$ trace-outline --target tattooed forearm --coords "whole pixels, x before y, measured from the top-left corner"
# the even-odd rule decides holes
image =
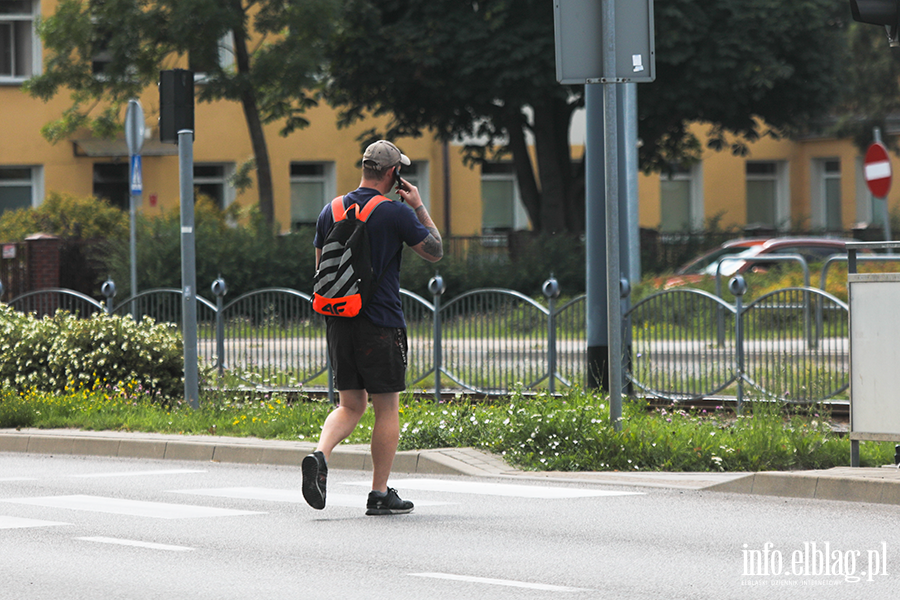
[[[437,229],[432,228],[432,233],[424,240],[423,247],[424,251],[433,257],[437,258],[441,258],[443,254],[442,242],[439,237],[436,238],[434,234],[437,233]]]
[[[422,250],[435,259],[440,259],[443,255],[442,239],[439,231],[433,222],[427,210],[424,205],[420,205],[415,210],[415,214],[424,227],[428,230],[430,234],[422,243]]]

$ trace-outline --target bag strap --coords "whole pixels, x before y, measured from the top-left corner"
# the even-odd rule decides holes
[[[377,195],[370,199],[361,210],[357,203],[352,203],[349,208],[345,208],[344,203],[344,196],[339,196],[332,200],[331,204],[333,217],[335,222],[345,219],[350,211],[354,211],[357,219],[365,222],[376,208],[384,202],[389,202],[391,200],[382,195]]]

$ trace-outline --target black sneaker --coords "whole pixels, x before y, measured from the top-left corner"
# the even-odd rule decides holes
[[[412,512],[414,507],[412,502],[400,499],[396,490],[392,488],[388,488],[386,493],[374,491],[370,492],[368,498],[366,515],[381,515],[404,514]]]
[[[327,467],[324,455],[321,451],[316,451],[304,458],[301,465],[302,475],[302,491],[305,499],[311,507],[320,510],[325,508],[326,498]]]

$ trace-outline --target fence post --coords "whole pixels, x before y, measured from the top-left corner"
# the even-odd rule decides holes
[[[737,392],[736,396],[737,410],[738,415],[742,413],[743,393],[744,365],[743,344],[743,303],[742,298],[747,289],[747,284],[743,277],[739,275],[732,278],[729,283],[729,290],[735,297],[736,314],[735,317],[735,351],[737,378]]]
[[[113,299],[116,294],[116,288],[115,284],[110,278],[101,285],[101,293],[106,299],[106,314],[108,315],[112,314],[113,304]]]
[[[435,387],[434,396],[436,402],[441,400],[442,347],[440,307],[441,297],[445,290],[445,283],[440,275],[437,274],[429,280],[428,289],[433,297],[433,356],[435,379]]]
[[[216,298],[216,346],[218,379],[219,387],[221,387],[224,376],[224,328],[223,309],[224,297],[227,293],[227,286],[225,280],[220,276],[212,283],[211,290]]]
[[[547,353],[549,393],[555,393],[556,366],[556,339],[555,316],[555,299],[559,297],[560,291],[558,282],[551,272],[550,278],[543,283],[542,291],[548,302],[548,315],[547,336],[548,342]]]

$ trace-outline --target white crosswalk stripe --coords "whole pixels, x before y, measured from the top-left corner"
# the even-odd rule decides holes
[[[20,518],[0,515],[0,529],[8,529],[31,528],[67,525],[69,524],[67,523],[48,521],[34,519]]]
[[[494,483],[490,482],[442,479],[404,479],[400,480],[391,480],[390,485],[401,490],[414,490],[511,497],[541,499],[567,499],[593,497],[643,495],[643,492],[637,492],[613,490],[601,490],[570,487],[558,487],[531,485]],[[354,482],[350,485],[367,486],[368,482]]]
[[[84,495],[69,495],[26,498],[2,499],[0,502],[55,508],[164,519],[200,518],[263,514],[255,511],[237,510],[200,506],[141,501]]]
[[[134,540],[130,540],[117,538],[101,537],[79,537],[78,540],[100,543],[158,550],[180,552],[187,552],[195,550],[189,547],[163,544]]]
[[[169,470],[141,471],[119,472],[109,472],[82,474],[71,475],[70,477],[81,478],[104,478],[127,477],[137,477],[160,476],[184,474],[196,474],[207,473],[207,470],[183,469],[171,469]]]
[[[172,493],[186,494],[225,498],[306,504],[301,491],[297,489],[276,489],[252,487],[240,487],[235,488],[201,489],[173,490]],[[329,492],[327,496],[327,506],[332,507],[337,506],[358,508],[366,504],[367,494],[340,494]],[[416,506],[437,506],[449,504],[445,502],[422,500],[416,500]]]

